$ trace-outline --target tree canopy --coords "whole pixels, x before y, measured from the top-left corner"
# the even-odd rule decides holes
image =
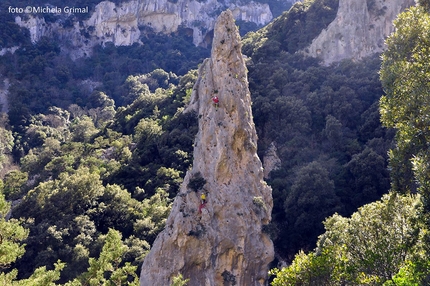
[[[382,200],[362,206],[349,219],[336,214],[326,219],[324,223],[325,233],[319,237],[316,248],[306,255],[302,250],[296,255],[291,265],[280,270],[272,270],[272,274],[277,275],[271,284],[275,286],[288,285],[396,285],[398,284],[389,284],[391,280],[406,275],[405,271],[412,275],[407,281],[408,283],[417,282],[424,275],[417,273],[419,267],[426,264],[423,250],[422,233],[417,223],[421,206],[419,197],[411,195],[404,196],[393,193],[382,196]],[[416,268],[410,268],[411,264]]]
[[[381,120],[385,126],[396,128],[396,147],[390,151],[390,164],[392,171],[392,186],[394,190],[405,193],[419,191],[422,195],[427,223],[430,226],[430,151],[428,143],[430,139],[430,35],[430,14],[421,6],[416,6],[401,14],[395,22],[396,31],[387,39],[387,50],[384,54],[380,74],[386,95],[380,99]]]

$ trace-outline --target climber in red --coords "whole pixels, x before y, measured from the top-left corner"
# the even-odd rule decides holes
[[[219,100],[217,96],[213,96],[215,97],[212,97],[212,100],[216,109],[217,110],[219,106]]]

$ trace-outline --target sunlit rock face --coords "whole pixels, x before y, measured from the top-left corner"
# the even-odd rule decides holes
[[[310,46],[302,51],[305,54],[322,59],[323,63],[327,65],[345,59],[349,59],[358,60],[374,53],[382,52],[385,48],[384,41],[387,36],[394,31],[393,21],[401,11],[416,4],[414,0],[340,0],[337,15],[334,21],[314,39]]]
[[[29,29],[32,41],[36,42],[43,36],[51,37],[55,36],[68,42],[68,51],[74,59],[90,54],[92,48],[97,44],[104,44],[110,42],[117,46],[123,46],[141,43],[141,27],[147,27],[152,28],[154,32],[170,34],[177,31],[180,26],[191,30],[193,35],[193,41],[195,45],[205,45],[205,39],[209,32],[213,30],[216,17],[224,10],[229,9],[233,12],[235,19],[254,23],[262,26],[271,21],[273,17],[268,5],[251,1],[243,4],[239,1],[227,0],[223,1],[211,0],[200,1],[192,0],[134,0],[125,1],[119,5],[109,1],[100,2],[95,8],[89,19],[80,22],[76,21],[71,25],[64,25],[68,17],[65,13],[59,14],[61,19],[53,23],[46,23],[43,18],[37,18],[27,14],[24,18],[17,16],[15,21],[20,25]]]
[[[167,221],[165,229],[160,233],[143,263],[140,279],[140,285],[170,285],[172,278],[180,273],[189,280],[188,286],[214,285],[264,285],[267,281],[268,264],[273,260],[274,254],[272,241],[262,230],[270,222],[273,203],[270,188],[263,180],[263,168],[257,153],[257,136],[252,117],[250,93],[248,87],[247,72],[241,52],[240,36],[234,23],[233,12],[227,11],[221,14],[215,25],[211,58],[204,61],[199,70],[199,76],[193,90],[190,103],[185,112],[195,112],[199,121],[199,129],[194,144],[193,168],[187,172],[179,193],[175,199],[171,213]],[[191,187],[191,183],[200,176],[205,180],[197,189]],[[201,191],[207,193],[207,203],[201,208]],[[215,94],[219,99],[219,107],[213,105],[212,98]]]

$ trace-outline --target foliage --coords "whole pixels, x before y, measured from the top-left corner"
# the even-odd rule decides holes
[[[23,255],[25,251],[25,246],[22,242],[28,235],[28,230],[24,229],[21,222],[15,219],[7,219],[8,215],[10,211],[10,204],[5,199],[4,195],[0,192],[0,271],[8,267],[10,263],[14,262],[15,260]]]
[[[426,236],[424,240],[429,241],[428,231],[430,223],[430,200],[429,151],[428,142],[430,138],[428,116],[429,112],[430,72],[429,58],[430,20],[428,10],[428,1],[419,1],[420,6],[414,7],[400,14],[394,23],[397,30],[387,39],[387,50],[383,55],[383,60],[380,72],[382,82],[386,95],[381,98],[380,103],[381,120],[385,126],[396,128],[396,146],[390,152],[391,183],[394,190],[401,193],[419,192],[422,198],[423,210],[420,217],[425,223]],[[419,285],[424,280],[428,284],[430,270],[428,264],[429,250],[426,246],[426,257],[427,261],[419,263],[413,261],[403,268],[399,272],[388,285]]]
[[[377,72],[380,62],[377,56],[366,59],[359,63],[344,61],[328,67],[319,66],[315,60],[282,52],[278,49],[268,57],[248,62],[250,88],[253,99],[253,116],[259,138],[259,154],[262,159],[266,150],[273,141],[277,149],[277,153],[282,163],[279,169],[271,172],[268,182],[272,187],[274,200],[273,219],[280,232],[275,241],[276,248],[288,260],[300,249],[310,249],[323,230],[321,220],[337,211],[343,215],[349,215],[359,207],[380,198],[389,188],[389,175],[387,169],[387,150],[391,145],[393,132],[381,127],[377,102],[382,91]],[[308,172],[307,166],[313,162],[324,170],[324,184],[320,186],[315,185],[322,180],[300,178]],[[319,193],[320,187],[327,191],[324,195]],[[314,197],[314,203],[307,202]],[[287,199],[289,206],[284,206]]]
[[[300,169],[296,176],[295,180],[285,201],[285,215],[287,219],[287,224],[288,230],[300,229],[300,231],[294,233],[294,242],[289,242],[293,247],[298,248],[296,243],[300,242],[299,246],[304,245],[309,245],[315,240],[317,235],[323,231],[321,223],[326,217],[339,210],[340,202],[334,191],[334,182],[330,180],[328,171],[322,167],[321,163],[313,162]]]
[[[413,261],[406,261],[405,266],[401,267],[398,273],[394,275],[392,279],[385,282],[383,286],[395,286],[393,285],[402,286],[415,286],[428,284],[429,280],[428,274],[430,269],[429,261],[422,259],[417,261],[411,262]]]
[[[16,210],[16,214],[25,217],[31,215],[34,219],[34,223],[28,226],[32,231],[27,244],[32,248],[17,264],[20,269],[27,271],[33,266],[45,265],[58,259],[67,262],[67,266],[62,275],[62,281],[72,278],[83,271],[89,254],[97,252],[97,238],[110,227],[117,227],[126,238],[134,238],[134,243],[139,243],[136,236],[146,239],[152,242],[155,237],[153,232],[157,233],[161,230],[170,209],[169,201],[166,195],[151,196],[151,202],[139,202],[132,198],[128,192],[115,185],[103,185],[98,174],[91,171],[86,167],[82,167],[71,174],[61,173],[56,180],[41,183],[34,189],[30,191]],[[142,259],[142,253],[126,253],[134,263],[139,262],[134,259]],[[147,228],[146,234],[142,230],[141,221],[144,221]],[[38,243],[43,236],[43,244]],[[127,251],[136,251],[127,247]]]
[[[260,196],[256,196],[258,197],[253,197],[253,201],[252,199],[253,204],[257,206],[257,207],[261,209],[266,210],[266,206],[262,197]]]
[[[316,249],[308,254],[299,252],[290,266],[280,270],[275,269],[270,272],[277,276],[271,285],[381,285],[392,278],[398,281],[407,277],[405,273],[410,267],[411,260],[418,264],[423,258],[423,251],[422,238],[417,221],[421,207],[418,196],[404,196],[393,193],[382,196],[381,200],[361,207],[349,219],[336,214],[326,219],[324,223],[326,232],[319,237]]]
[[[9,269],[10,265],[23,255],[25,252],[25,244],[22,242],[29,236],[29,231],[22,226],[24,222],[9,218],[10,212],[10,203],[6,202],[4,195],[0,192],[0,281],[1,285],[21,285],[25,286],[40,285],[54,285],[53,282],[59,280],[60,272],[64,267],[64,263],[59,262],[55,263],[55,270],[46,270],[46,265],[35,270],[29,278],[17,281],[17,269]]]
[[[82,285],[133,285],[138,286],[138,277],[135,272],[137,268],[136,266],[132,266],[126,262],[124,266],[120,267],[123,257],[127,251],[128,247],[121,242],[121,235],[117,230],[110,229],[106,236],[103,248],[100,254],[99,258],[89,258],[89,267],[86,273],[82,274],[76,281],[80,281]]]
[[[198,172],[194,174],[193,175],[190,179],[188,185],[187,183],[187,187],[196,192],[202,190],[202,189],[206,183],[206,181],[202,176],[200,172]]]
[[[417,3],[421,6],[428,12],[430,12],[430,2],[427,0],[418,0]]]
[[[129,248],[122,242],[120,233],[116,230],[110,229],[104,240],[104,244],[101,252],[98,258],[89,258],[89,267],[87,271],[74,280],[61,285],[75,286],[84,285],[138,285],[138,278],[135,272],[137,267],[131,266],[129,262],[122,263],[125,254]],[[36,285],[59,285],[54,282],[60,279],[60,272],[65,268],[65,263],[58,261],[54,264],[54,270],[47,270],[45,266],[37,268],[29,278],[16,280],[17,271],[13,270],[8,273],[1,273],[0,278],[1,284],[6,286],[13,285],[31,286]]]
[[[271,56],[273,49],[279,49],[292,54],[299,50],[304,48],[309,45],[316,36],[333,21],[336,15],[339,2],[338,0],[306,0],[301,2],[297,1],[288,12],[285,12],[265,27],[256,32],[252,32],[248,33],[244,40],[244,52],[253,56],[253,59],[259,59],[267,56]]]
[[[13,14],[9,14],[2,12],[0,19],[0,49],[6,48],[10,48],[26,42],[26,38],[29,37],[29,31],[24,28],[19,27],[18,25],[14,23]],[[5,11],[7,10],[2,8],[7,6],[0,3],[1,11]]]
[[[12,170],[5,175],[4,179],[4,183],[3,192],[7,199],[16,199],[22,196],[22,190],[23,190],[28,179],[28,174],[24,172],[22,172],[18,170]]]
[[[180,272],[177,276],[173,277],[171,286],[186,286],[190,279],[184,279],[181,273]]]
[[[13,163],[11,156],[14,144],[14,138],[9,126],[8,125],[7,116],[3,115],[0,115],[0,174],[3,175],[9,171]]]
[[[418,184],[418,188],[423,196],[426,212],[430,211],[429,206],[430,191],[428,167],[429,156],[427,143],[430,139],[428,115],[430,111],[429,107],[430,79],[430,58],[428,52],[430,48],[428,41],[430,37],[429,30],[430,16],[420,7],[413,7],[406,12],[401,14],[395,22],[396,30],[387,40],[387,50],[383,55],[383,62],[381,68],[381,78],[386,94],[380,99],[381,119],[385,126],[396,128],[396,148],[390,152],[390,165],[393,170],[392,175],[392,186],[396,191],[405,192],[415,192],[415,180]]]
[[[112,100],[103,93],[97,92],[92,93],[84,109],[72,104],[68,110],[56,107],[48,115],[40,114],[30,117],[31,125],[24,128],[26,137],[20,137],[20,143],[28,153],[21,160],[21,168],[27,172],[13,171],[5,178],[5,189],[9,193],[26,194],[14,211],[14,216],[32,219],[25,225],[31,230],[27,241],[28,249],[24,256],[16,262],[20,279],[28,277],[37,266],[52,265],[58,259],[67,263],[61,273],[60,282],[72,281],[89,267],[88,259],[97,255],[101,247],[100,238],[114,228],[121,233],[127,246],[124,263],[130,263],[130,268],[139,264],[157,235],[163,228],[171,206],[171,197],[175,196],[182,181],[182,175],[191,163],[190,156],[196,123],[194,115],[180,115],[187,92],[195,78],[192,72],[179,80],[178,86],[168,85],[168,89],[157,88],[153,93],[135,77],[128,80],[131,92],[137,92],[137,97],[127,106],[116,110]],[[164,71],[158,71],[153,74],[165,75]],[[104,116],[104,111],[109,112],[110,116]]]

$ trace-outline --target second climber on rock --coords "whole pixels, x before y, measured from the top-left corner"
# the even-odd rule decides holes
[[[204,208],[207,202],[206,197],[206,193],[204,192],[202,192],[200,197],[201,199],[201,201],[198,212],[200,215],[202,211],[202,208]]]
[[[201,199],[201,204],[206,204],[207,200],[206,202],[206,196],[205,192],[202,192],[201,197],[200,195]]]

